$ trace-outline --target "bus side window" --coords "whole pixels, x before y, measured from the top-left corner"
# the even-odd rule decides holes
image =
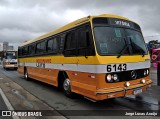
[[[43,41],[38,43],[37,42],[36,49],[36,54],[41,54],[45,52],[46,52],[46,47],[45,43],[46,45],[45,41]]]
[[[65,43],[64,56],[76,56],[77,54],[76,48],[77,46],[77,41],[75,36],[75,32],[72,31],[72,32],[67,33],[66,37],[65,38]]]
[[[85,26],[79,29],[78,32],[78,39],[77,37],[78,41],[78,55],[81,56],[93,56],[94,54],[93,42],[91,36],[91,32],[89,26],[87,26],[89,25]]]
[[[28,49],[29,55],[30,55],[34,54],[35,50],[35,45],[33,44],[31,45],[29,45]]]
[[[18,57],[22,56],[22,48],[18,48]]]
[[[60,38],[58,37],[54,37],[56,38],[53,38],[47,41],[47,52],[52,52],[56,54],[58,53],[60,44]]]
[[[53,51],[55,51],[57,53],[59,49],[60,43],[60,39],[61,38],[57,37],[53,39]]]
[[[49,40],[48,39],[47,46],[47,52],[51,52],[53,49],[53,39]]]
[[[64,33],[60,35],[59,40],[60,40],[59,43],[59,52],[57,53],[62,54],[64,53],[65,40],[65,35],[66,37],[65,33]]]
[[[39,42],[37,45],[36,43],[36,54],[40,53],[40,49],[41,45]]]
[[[22,54],[23,56],[28,55],[28,46],[26,46],[22,48]]]

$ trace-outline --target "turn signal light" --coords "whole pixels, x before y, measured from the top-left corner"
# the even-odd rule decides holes
[[[127,87],[131,86],[130,85],[130,82],[126,82],[125,85]]]
[[[145,79],[142,79],[141,82],[142,83],[144,84],[146,82]]]

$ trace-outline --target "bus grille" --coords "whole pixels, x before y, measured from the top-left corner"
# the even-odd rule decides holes
[[[17,64],[17,62],[11,62],[8,64]]]
[[[115,72],[110,74],[117,74],[119,78],[119,81],[117,82],[118,83],[118,82],[123,82],[123,81],[131,81],[131,80],[135,80],[140,78],[143,78],[146,77],[146,76],[144,76],[144,70],[147,70],[147,69],[138,69],[138,70],[134,70],[136,72],[136,74],[137,75],[136,78],[134,79],[131,77],[131,73],[133,70],[130,70],[131,71]],[[115,81],[114,83],[116,83]],[[148,69],[149,70],[149,69]],[[147,76],[148,76],[148,75]]]

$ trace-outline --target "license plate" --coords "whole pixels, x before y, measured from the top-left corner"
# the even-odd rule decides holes
[[[138,89],[133,90],[134,95],[136,95],[142,92],[142,89],[140,88],[136,88]]]

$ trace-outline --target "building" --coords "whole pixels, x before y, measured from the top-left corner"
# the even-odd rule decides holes
[[[12,46],[8,46],[7,50],[14,50],[14,47]]]
[[[3,43],[0,43],[0,51],[3,51]]]
[[[9,45],[9,43],[7,42],[2,42],[4,43],[0,43],[0,51],[1,51],[14,50],[14,46]]]
[[[7,51],[8,49],[8,42],[3,42],[3,51]]]

